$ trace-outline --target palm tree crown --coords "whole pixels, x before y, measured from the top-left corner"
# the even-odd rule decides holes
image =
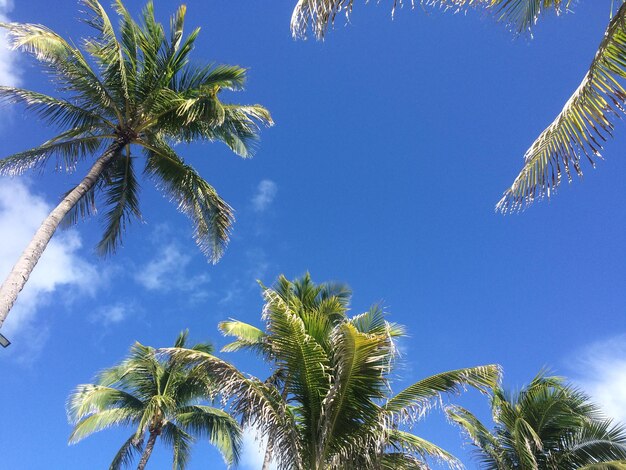
[[[187,465],[194,436],[205,437],[218,448],[227,464],[237,463],[242,434],[237,423],[227,412],[201,403],[202,401],[214,395],[219,387],[203,371],[199,370],[192,362],[158,358],[153,348],[137,343],[131,348],[130,356],[120,364],[101,372],[95,384],[79,385],[68,399],[68,415],[75,426],[70,437],[70,443],[75,443],[94,433],[115,425],[126,425],[135,426],[135,430],[119,450],[110,466],[111,470],[119,469],[131,464],[135,455],[142,455],[138,469],[144,467],[158,438],[173,450],[173,468],[183,470]],[[196,344],[191,350],[210,354],[212,347],[208,344]],[[185,348],[187,332],[183,332],[176,341],[175,348]]]
[[[501,470],[519,469],[524,470],[626,470],[626,430],[623,426],[614,424],[603,416],[597,406],[590,402],[589,397],[560,378],[540,374],[519,393],[508,393],[498,387],[494,388],[491,406],[495,428],[491,431],[469,411],[455,405],[448,409],[449,418],[463,429],[476,448],[481,467],[486,469]]]
[[[0,101],[22,104],[49,124],[64,130],[41,146],[0,159],[0,175],[17,175],[55,159],[57,168],[74,171],[80,162],[101,152],[87,175],[63,200],[44,222],[0,292],[0,325],[51,237],[61,222],[71,223],[94,212],[97,198],[107,209],[104,218],[104,233],[97,250],[103,254],[113,253],[120,243],[124,228],[134,218],[141,218],[136,164],[143,159],[143,174],[150,180],[194,222],[196,243],[215,262],[219,259],[228,240],[233,218],[232,209],[218,194],[175,150],[173,144],[180,142],[187,143],[199,140],[224,142],[237,154],[247,158],[252,155],[260,124],[272,124],[269,112],[259,105],[250,106],[222,103],[219,98],[221,90],[241,90],[247,73],[241,67],[225,65],[194,65],[189,59],[200,30],[183,35],[186,8],[182,5],[171,18],[169,35],[155,19],[152,2],[146,5],[139,23],[135,21],[119,0],[114,5],[120,19],[118,36],[106,12],[97,0],[82,0],[87,12],[86,21],[96,34],[84,40],[82,50],[43,25],[12,23],[0,25],[8,31],[13,47],[31,54],[50,75],[58,89],[60,98],[25,89],[0,86]]]
[[[402,424],[420,416],[439,393],[455,391],[465,385],[483,388],[492,386],[499,380],[498,366],[486,366],[449,371],[419,381],[395,395],[389,394],[390,378],[397,358],[396,339],[403,335],[403,327],[386,321],[384,311],[377,305],[364,313],[351,317],[347,315],[350,293],[345,286],[338,284],[315,285],[308,275],[294,283],[281,276],[274,288],[263,288],[265,330],[234,320],[221,323],[220,328],[224,334],[235,337],[235,341],[225,347],[226,352],[250,348],[269,361],[273,374],[264,382],[245,376],[226,363],[206,354],[191,352],[174,352],[204,365],[209,374],[220,378],[224,392],[232,396],[235,411],[242,415],[244,422],[257,427],[268,440],[267,456],[275,461],[281,469],[375,469],[427,468],[426,457],[436,457],[455,466],[457,460],[443,449],[402,429]]]

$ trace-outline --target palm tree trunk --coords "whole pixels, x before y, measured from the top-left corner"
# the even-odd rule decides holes
[[[41,225],[0,288],[0,327],[2,326],[8,314],[49,242],[63,219],[67,214],[78,202],[95,184],[107,166],[126,144],[124,139],[120,138],[110,145],[103,155],[98,158],[85,177],[50,213]]]
[[[151,431],[150,436],[147,443],[142,455],[141,459],[137,468],[137,470],[143,470],[145,467],[151,454],[155,444],[158,435],[158,431]]]

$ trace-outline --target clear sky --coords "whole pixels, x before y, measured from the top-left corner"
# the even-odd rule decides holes
[[[382,300],[393,321],[405,324],[411,337],[402,343],[405,364],[393,389],[442,370],[491,363],[503,365],[505,386],[518,388],[545,365],[580,382],[616,418],[626,419],[626,288],[626,130],[621,122],[596,171],[585,165],[585,179],[562,187],[557,197],[512,217],[494,214],[494,205],[520,169],[525,150],[562,107],[586,71],[609,20],[611,0],[581,1],[572,14],[545,17],[533,36],[515,39],[501,26],[482,14],[452,15],[433,10],[402,8],[391,21],[389,1],[358,3],[348,27],[342,17],[325,42],[293,41],[289,29],[292,2],[189,0],[188,27],[203,26],[194,55],[197,61],[236,64],[249,68],[248,90],[226,97],[239,103],[261,103],[271,110],[277,125],[264,131],[256,158],[242,161],[220,144],[195,145],[178,149],[238,212],[233,240],[220,264],[210,266],[191,240],[191,224],[144,180],[141,197],[145,223],[129,227],[123,249],[113,258],[101,260],[93,252],[101,229],[98,217],[78,225],[76,229],[57,234],[3,331],[15,344],[0,353],[0,452],[3,469],[68,469],[106,468],[129,431],[109,429],[68,448],[65,399],[77,384],[89,382],[96,372],[121,360],[134,340],[157,347],[171,345],[180,330],[189,327],[192,340],[225,344],[216,329],[217,321],[232,317],[258,324],[262,305],[256,278],[269,285],[281,272],[292,279],[308,270],[316,281],[345,280],[354,290],[353,313]],[[48,209],[86,170],[82,166],[76,175],[50,172],[0,180],[0,274],[6,273]],[[1,0],[2,15],[14,21],[40,23],[77,40],[84,31],[75,1],[17,0],[12,8]],[[17,107],[3,109],[0,118],[2,156],[34,146],[52,133]],[[435,410],[414,430],[460,456],[469,468],[476,467],[458,432]],[[30,61],[1,52],[0,81],[49,92],[51,88]],[[218,455],[204,442],[195,446],[190,469],[223,468]],[[250,373],[265,373],[254,358],[232,354],[227,357]],[[456,399],[485,417],[485,402],[472,393]],[[158,446],[148,467],[168,468],[170,456]],[[242,468],[260,468],[250,438]],[[179,2],[156,1],[157,15],[165,20]],[[143,2],[131,0],[128,7],[136,13]]]

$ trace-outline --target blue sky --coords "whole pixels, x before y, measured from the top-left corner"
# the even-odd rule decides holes
[[[189,328],[193,340],[225,344],[216,329],[217,321],[232,317],[258,324],[262,305],[256,278],[270,284],[280,272],[291,278],[310,271],[315,281],[344,280],[353,288],[355,314],[382,300],[393,320],[406,325],[410,336],[402,345],[405,361],[394,390],[434,372],[494,362],[504,366],[506,386],[519,387],[545,365],[580,382],[614,416],[626,419],[626,315],[626,158],[626,130],[621,122],[596,171],[586,166],[585,179],[562,187],[555,199],[535,205],[522,214],[504,217],[494,213],[494,205],[520,169],[524,151],[561,108],[586,71],[609,19],[611,0],[579,2],[572,14],[544,18],[532,38],[516,38],[482,14],[452,15],[433,10],[402,8],[391,21],[389,2],[357,4],[349,26],[341,18],[325,42],[293,41],[288,28],[292,5],[288,2],[188,1],[188,27],[203,26],[194,58],[249,67],[248,90],[227,96],[231,101],[262,104],[271,110],[277,125],[264,131],[256,158],[244,162],[218,143],[180,147],[180,151],[238,212],[232,243],[219,265],[209,265],[191,240],[191,225],[147,181],[142,184],[142,206],[145,222],[130,226],[122,251],[105,261],[93,254],[100,227],[98,217],[56,236],[3,330],[15,344],[0,353],[2,366],[0,448],[5,468],[105,468],[129,430],[107,430],[69,448],[64,402],[71,389],[123,358],[134,339],[153,346],[169,346],[181,329]],[[51,172],[0,181],[0,273],[6,273],[49,206],[78,180],[84,168],[72,175]],[[41,0],[15,2],[12,7],[2,0],[2,14],[14,21],[41,23],[77,40],[84,31],[74,0],[53,5]],[[4,108],[0,121],[3,156],[36,145],[52,133],[18,108]],[[415,430],[460,456],[469,468],[476,468],[458,432],[435,410]],[[1,52],[0,81],[49,92],[51,88],[30,61]],[[220,467],[219,456],[204,443],[196,445],[190,468]],[[263,374],[263,369],[250,356],[227,356],[247,372]],[[456,400],[485,415],[485,403],[472,392]],[[169,454],[158,448],[149,466],[167,469]],[[157,13],[165,20],[177,2],[156,1]],[[242,468],[258,468],[251,442]],[[133,0],[127,4],[135,12],[143,3]]]

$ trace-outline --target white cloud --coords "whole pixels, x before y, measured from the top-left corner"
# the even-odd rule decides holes
[[[132,313],[133,309],[131,306],[119,303],[109,306],[107,306],[97,309],[93,316],[93,320],[107,326],[120,323],[128,317]]]
[[[35,345],[41,346],[47,335],[47,326],[37,319],[37,314],[40,307],[51,300],[53,292],[57,296],[64,295],[67,301],[78,292],[94,295],[101,279],[94,266],[79,256],[78,252],[81,247],[81,240],[77,232],[71,230],[57,233],[53,238],[45,251],[2,328],[3,333],[15,342],[16,337],[22,338],[19,348],[24,348]],[[51,208],[41,197],[31,192],[23,181],[1,178],[0,183],[0,276],[3,281],[42,221],[48,214]]]
[[[270,180],[266,179],[260,182],[258,186],[257,191],[252,200],[253,209],[257,212],[262,212],[266,210],[271,204],[274,200],[277,193],[277,184]]]
[[[139,269],[139,271],[135,276],[135,280],[145,288],[154,291],[160,290],[165,292],[173,289],[188,292],[194,292],[194,300],[201,300],[202,295],[206,294],[200,288],[209,283],[210,277],[206,274],[201,274],[193,276],[188,275],[187,268],[191,260],[191,256],[182,252],[176,243],[171,243],[164,246],[157,254],[155,258]]]
[[[241,455],[239,467],[244,470],[258,470],[262,468],[265,454],[266,444],[264,439],[260,439],[256,430],[251,428],[245,428],[243,432],[243,438]],[[270,465],[270,470],[276,470],[277,466],[274,461]]]
[[[626,423],[626,333],[606,340],[594,343],[580,351],[575,358],[575,369],[580,375],[575,381],[581,386],[584,391],[592,396],[594,401],[601,406],[606,415]]]
[[[7,38],[4,34],[0,34],[0,84],[6,86],[16,86],[20,84],[20,70],[17,65],[18,59],[18,54],[10,49]],[[13,5],[11,0],[0,0],[0,21],[5,22],[9,22],[11,21],[8,15],[13,10]]]

